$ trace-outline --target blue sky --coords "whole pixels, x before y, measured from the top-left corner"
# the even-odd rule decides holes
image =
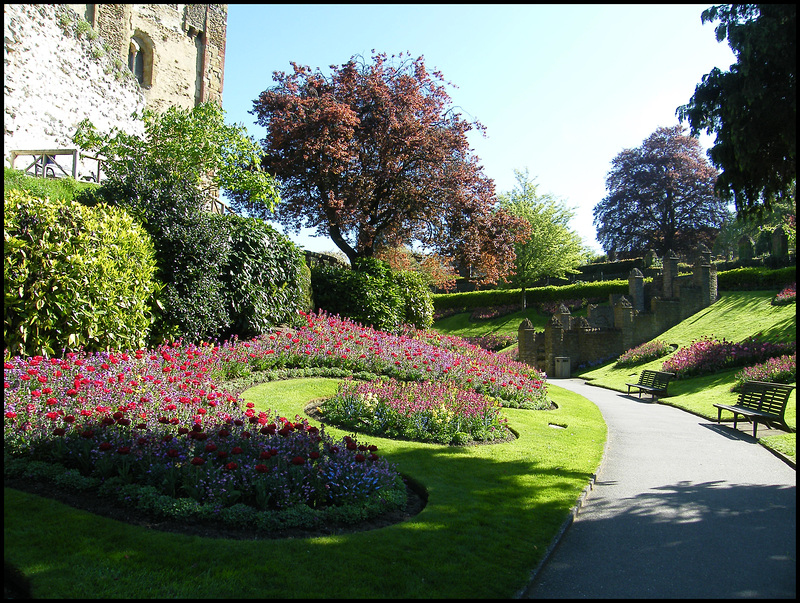
[[[500,194],[515,187],[514,169],[527,169],[543,193],[552,193],[576,212],[571,227],[598,253],[591,210],[606,195],[605,178],[614,157],[625,148],[636,147],[659,127],[676,125],[675,108],[688,102],[701,78],[715,66],[727,71],[736,58],[725,41],[717,43],[713,23],[701,24],[701,12],[711,5],[425,5],[283,5],[229,4],[223,99],[227,122],[246,125],[248,133],[260,140],[266,134],[249,112],[260,92],[274,85],[273,71],[291,71],[291,60],[328,74],[330,64],[343,65],[353,55],[371,56],[371,51],[422,56],[429,70],[438,69],[453,86],[447,91],[465,118],[479,120],[486,128],[486,137],[473,132],[469,143]],[[336,246],[328,238],[289,235],[301,247],[316,251],[336,251]],[[703,135],[701,142],[706,149],[714,142]]]

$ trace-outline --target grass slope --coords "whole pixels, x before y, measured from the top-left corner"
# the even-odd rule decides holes
[[[750,291],[746,292],[723,292],[716,303],[688,318],[656,338],[681,348],[704,336],[713,336],[736,342],[757,334],[769,341],[796,341],[796,306],[792,304],[784,306],[771,306],[770,301],[777,291]],[[672,382],[669,387],[670,396],[662,402],[716,421],[717,411],[713,403],[734,404],[738,395],[729,391],[738,368],[710,375],[706,375]],[[660,370],[668,355],[659,359],[631,367],[615,368],[613,361],[601,366],[574,372],[573,376],[584,378],[595,385],[623,392],[627,391],[626,382],[635,382],[643,369]],[[435,323],[434,328],[444,333],[458,335],[469,330],[475,336],[497,331],[510,333],[524,317],[515,315],[488,321],[469,321],[469,314],[460,314]],[[796,433],[787,433],[759,439],[762,444],[778,451],[796,461]],[[796,390],[791,395],[786,411],[786,422],[796,430]],[[731,413],[723,413],[723,420],[732,418]],[[542,329],[544,324],[533,323],[537,329]]]
[[[368,532],[306,539],[250,541],[214,540],[152,531],[97,516],[36,496],[5,488],[4,555],[31,579],[34,597],[171,598],[315,598],[319,597],[382,598],[512,598],[524,586],[600,462],[607,432],[598,408],[577,394],[550,385],[551,395],[560,408],[553,411],[506,410],[510,425],[520,436],[513,443],[459,448],[364,437],[403,472],[427,488],[429,501],[422,513],[407,522]],[[301,413],[308,400],[332,395],[338,381],[329,378],[264,383],[243,393],[259,409],[273,408],[289,418]],[[346,435],[342,430],[326,428],[333,435]]]

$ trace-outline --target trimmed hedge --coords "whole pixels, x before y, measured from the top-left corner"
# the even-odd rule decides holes
[[[786,268],[773,269],[762,267],[749,267],[717,272],[718,290],[759,290],[780,289],[796,281],[796,266],[784,267]]]
[[[554,302],[569,299],[607,297],[611,294],[627,294],[629,289],[628,280],[620,280],[586,283],[578,283],[559,287],[555,286],[540,287],[526,290],[526,300],[529,305],[545,302]],[[459,293],[433,294],[433,302],[435,310],[442,310],[450,308],[464,308],[489,307],[519,304],[521,300],[521,289],[509,289],[505,290],[489,290]]]
[[[4,214],[4,339],[6,350],[22,356],[55,355],[64,349],[75,350],[82,346],[86,351],[145,347],[152,320],[151,303],[162,286],[154,280],[156,267],[153,243],[142,227],[123,209],[102,205],[90,208],[71,200],[38,198],[20,190],[10,190],[5,193]]]
[[[779,289],[796,281],[796,267],[773,269],[762,267],[741,268],[717,273],[718,290],[756,290]],[[619,279],[609,281],[585,283],[576,283],[571,285],[542,287],[526,289],[526,296],[528,305],[544,302],[554,302],[573,298],[577,299],[586,298],[606,297],[610,294],[628,294],[628,280]],[[521,289],[509,289],[505,290],[488,290],[458,293],[433,294],[434,310],[439,311],[454,308],[492,307],[519,304],[521,299]]]

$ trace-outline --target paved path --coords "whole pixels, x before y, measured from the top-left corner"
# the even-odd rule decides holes
[[[796,471],[754,441],[750,435],[679,410],[590,385],[579,379],[558,379],[552,383],[582,395],[599,406],[608,426],[607,451],[593,488],[579,514],[522,598],[796,598]]]

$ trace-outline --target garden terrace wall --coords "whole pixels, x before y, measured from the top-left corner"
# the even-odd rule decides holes
[[[589,305],[587,317],[572,317],[568,309],[563,305],[546,325],[543,332],[536,332],[529,320],[523,321],[518,329],[519,359],[551,376],[555,374],[556,358],[569,358],[570,368],[595,364],[618,356],[627,350],[654,338],[691,315],[715,302],[717,298],[717,274],[708,254],[698,253],[693,275],[678,275],[678,258],[671,254],[665,256],[662,277],[645,284],[643,274],[634,268],[629,275],[627,295],[609,294],[609,306]]]

